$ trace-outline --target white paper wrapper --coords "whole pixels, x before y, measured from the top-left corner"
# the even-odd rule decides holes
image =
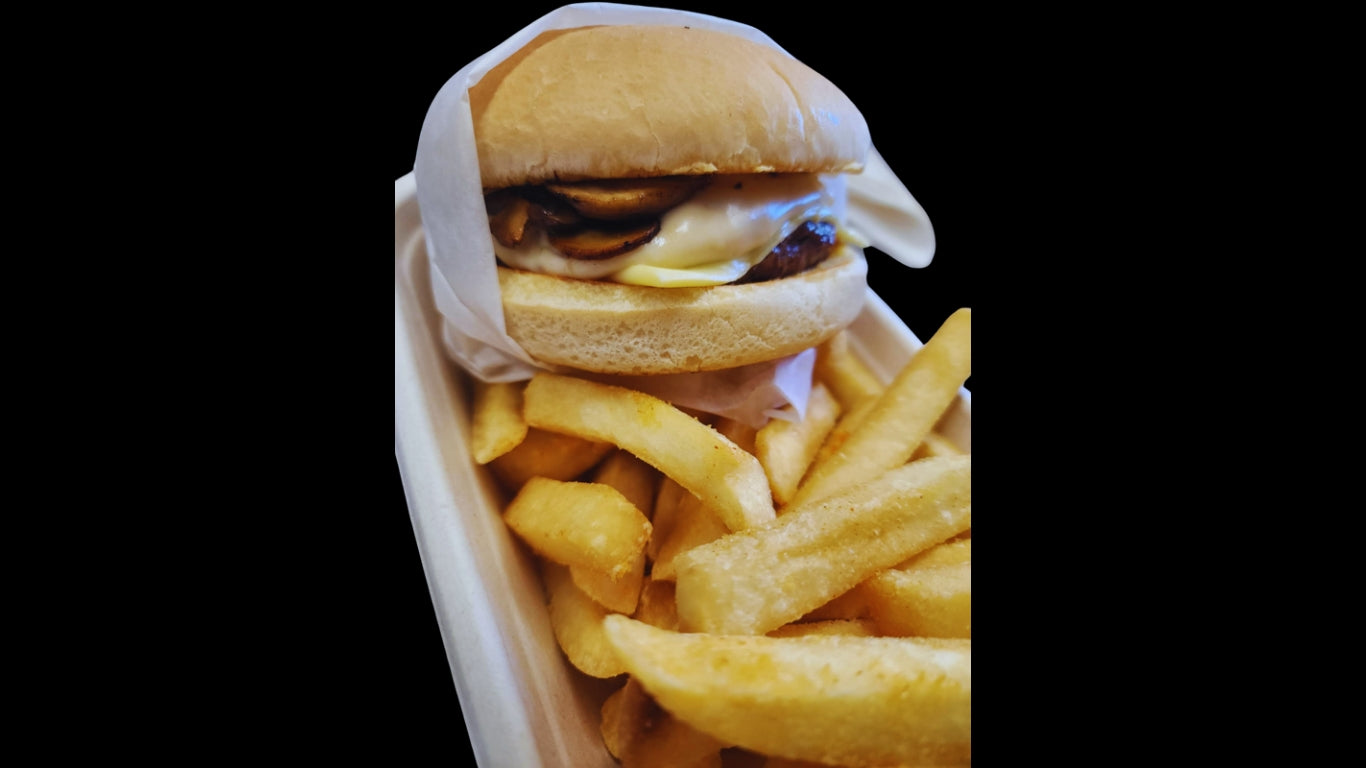
[[[607,3],[584,3],[564,6],[538,19],[453,75],[438,92],[430,106],[419,137],[414,167],[417,197],[422,214],[434,301],[444,319],[443,344],[448,354],[466,370],[485,381],[517,381],[549,367],[538,364],[506,334],[492,241],[483,200],[468,90],[491,69],[544,31],[589,25],[642,24],[673,24],[725,31],[781,49],[769,36],[751,26],[703,14],[669,9]],[[864,174],[849,177],[850,225],[870,239],[872,245],[912,267],[928,265],[934,250],[933,231],[923,210],[874,150]],[[755,423],[759,415],[791,402],[803,416],[810,385],[810,364],[791,359],[749,368],[740,378],[750,396],[737,402],[721,388],[737,386],[735,373],[682,375],[669,381],[670,397],[677,403]],[[655,393],[664,380],[635,384]]]

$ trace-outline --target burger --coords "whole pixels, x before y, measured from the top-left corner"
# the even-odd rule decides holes
[[[852,322],[864,304],[867,281],[866,242],[845,223],[844,174],[861,172],[871,147],[867,124],[854,104],[830,81],[778,48],[729,33],[685,26],[609,25],[547,31],[501,62],[469,90],[474,136],[508,336],[540,363],[605,374],[667,374],[717,371],[783,358],[818,345]]]

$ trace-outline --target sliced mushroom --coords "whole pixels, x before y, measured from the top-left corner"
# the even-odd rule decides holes
[[[492,235],[503,245],[510,248],[518,246],[525,236],[533,205],[528,201],[518,196],[508,196],[505,198],[496,200],[496,204],[489,204],[490,215],[489,220]]]
[[[548,230],[561,229],[582,224],[583,218],[577,210],[565,200],[538,187],[524,187],[519,190],[521,195],[532,202],[531,215],[534,222]]]
[[[569,258],[585,260],[598,260],[610,258],[631,250],[649,241],[659,232],[661,225],[659,219],[651,219],[624,227],[610,228],[584,228],[569,232],[553,233],[549,235],[550,244],[563,255]]]
[[[604,220],[617,220],[658,215],[684,201],[706,183],[707,176],[673,176],[656,178],[599,180],[574,183],[554,183],[546,185],[546,189],[561,197],[585,217]]]

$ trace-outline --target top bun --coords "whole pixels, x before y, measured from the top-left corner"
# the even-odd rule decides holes
[[[488,189],[550,181],[720,173],[795,172],[856,172],[862,170],[871,142],[866,120],[846,95],[822,75],[776,48],[727,33],[686,27],[626,25],[579,28],[546,32],[496,66],[469,91],[483,188]]]

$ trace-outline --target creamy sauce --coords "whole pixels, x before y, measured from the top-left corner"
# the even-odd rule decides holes
[[[757,174],[740,176],[721,176],[693,197],[664,214],[659,233],[649,242],[620,256],[601,260],[566,259],[549,246],[543,232],[531,242],[512,250],[494,240],[497,256],[510,266],[524,270],[587,279],[601,279],[630,284],[669,287],[719,285],[739,278],[804,221],[815,218],[842,223],[845,204],[844,178],[813,174]]]

